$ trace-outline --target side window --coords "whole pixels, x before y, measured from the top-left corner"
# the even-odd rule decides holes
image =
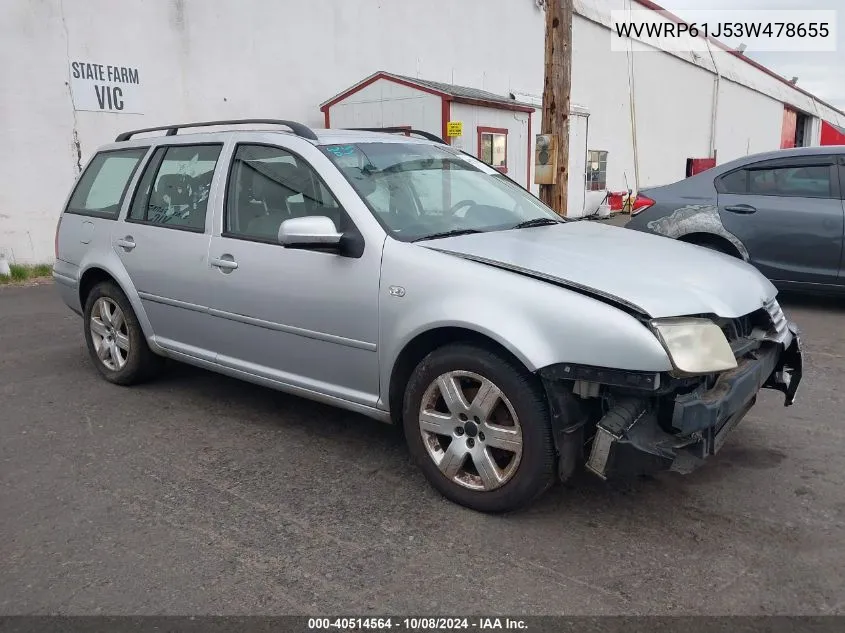
[[[729,173],[721,177],[719,190],[721,193],[736,194],[744,194],[748,193],[748,171],[744,169],[740,169]]]
[[[831,168],[827,165],[803,165],[805,166],[781,167],[766,169],[750,170],[748,181],[748,190],[750,194],[796,197],[813,197],[826,198],[831,197]]]
[[[114,219],[118,217],[127,186],[133,176],[141,158],[146,154],[148,147],[102,152],[94,157],[72,193],[66,212]]]
[[[138,185],[127,220],[131,221],[200,232],[204,232],[210,187],[222,145],[211,145],[177,146],[160,146],[151,159]]]
[[[333,220],[339,231],[347,230],[348,224],[346,217],[340,206],[311,166],[301,158],[281,148],[259,145],[239,145],[235,152],[228,182],[224,231],[224,235],[276,242],[281,222],[292,218],[310,216],[326,216]]]

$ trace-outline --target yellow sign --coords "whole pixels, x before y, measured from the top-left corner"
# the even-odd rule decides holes
[[[463,122],[461,121],[449,121],[447,124],[447,137],[458,137],[462,136]]]

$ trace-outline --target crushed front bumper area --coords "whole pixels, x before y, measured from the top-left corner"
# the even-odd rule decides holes
[[[737,368],[723,373],[709,389],[699,389],[664,400],[661,407],[646,395],[626,395],[616,399],[596,426],[596,432],[586,465],[588,469],[604,479],[622,478],[669,470],[686,473],[691,471],[720,449],[728,435],[752,407],[761,388],[774,389],[785,393],[785,407],[792,404],[802,377],[803,361],[797,330],[790,324],[789,336],[781,343],[767,343],[740,359]]]

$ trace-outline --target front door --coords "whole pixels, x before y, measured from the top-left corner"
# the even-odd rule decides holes
[[[235,149],[224,206],[222,234],[211,237],[210,262],[215,269],[215,288],[211,312],[215,320],[217,363],[304,390],[313,391],[374,407],[378,399],[378,292],[382,244],[366,243],[362,252],[351,255],[286,248],[278,243],[279,226],[286,219],[308,216],[328,216],[346,236],[358,231],[316,172],[302,157],[280,146],[240,144]]]
[[[771,280],[807,283],[836,283],[843,246],[843,228],[845,224],[838,177],[834,157],[829,155],[810,155],[758,162],[724,175],[717,184],[719,213],[724,227],[739,238],[748,250],[750,261]]]
[[[213,276],[207,262],[210,235],[205,228],[210,225],[209,201],[214,191],[213,182],[222,144],[166,145],[156,149],[145,168],[125,220],[119,223],[113,234],[114,247],[140,296],[157,341],[162,347],[213,361],[213,338],[209,331],[209,306],[211,298]]]

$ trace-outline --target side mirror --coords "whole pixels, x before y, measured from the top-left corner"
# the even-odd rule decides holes
[[[338,232],[336,227],[330,218],[323,216],[306,216],[283,221],[279,229],[278,236],[279,243],[288,248],[323,250],[338,250],[343,234]]]

